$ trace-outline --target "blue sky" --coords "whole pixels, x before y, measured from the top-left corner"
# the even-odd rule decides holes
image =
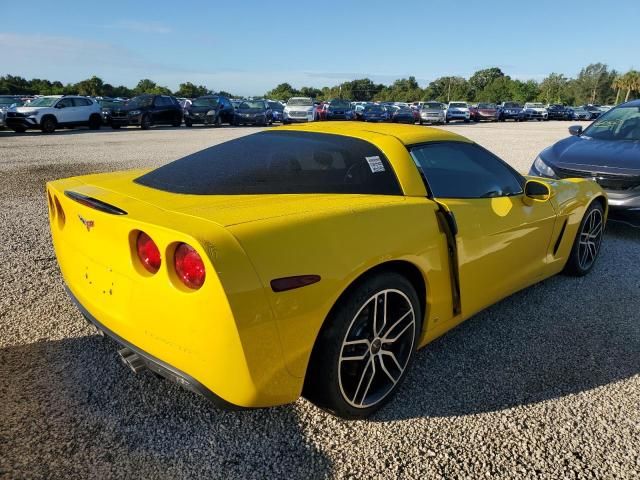
[[[496,66],[515,78],[540,80],[552,71],[574,77],[584,65],[599,61],[621,71],[639,67],[640,1],[620,0],[612,7],[600,0],[474,1],[450,0],[437,2],[421,1],[340,0],[296,1],[142,1],[76,2],[60,0],[53,2],[3,2],[0,47],[2,58],[0,73],[75,82],[95,74],[112,84],[134,86],[140,78],[150,78],[175,90],[184,80],[245,95],[261,94],[285,80],[297,87],[333,85],[343,81],[367,76],[377,82],[391,83],[394,79],[414,75],[422,86],[442,75],[468,76],[478,69]]]

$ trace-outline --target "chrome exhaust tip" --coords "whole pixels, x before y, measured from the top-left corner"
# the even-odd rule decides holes
[[[138,354],[134,352],[130,349],[125,347],[126,348],[119,349],[118,353],[122,362],[128,367],[136,374],[147,368],[144,361]]]

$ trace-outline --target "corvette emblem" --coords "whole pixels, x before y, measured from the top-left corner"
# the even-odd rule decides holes
[[[94,221],[92,220],[88,220],[83,217],[80,215],[78,215],[79,220],[80,220],[87,229],[88,233],[90,230],[90,229],[94,227]]]

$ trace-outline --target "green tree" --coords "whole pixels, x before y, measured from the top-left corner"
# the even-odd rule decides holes
[[[603,103],[607,101],[609,97],[613,98],[613,91],[612,84],[617,74],[608,70],[607,65],[602,63],[595,63],[589,65],[581,70],[575,82],[576,96],[579,102],[584,103]]]
[[[294,96],[299,95],[300,92],[296,90],[288,83],[282,83],[277,86],[273,89],[265,94],[266,98],[285,101]]]
[[[149,79],[141,79],[133,90],[135,95],[148,94],[171,95],[171,91],[166,87],[157,85],[156,83]]]
[[[470,87],[473,91],[474,96],[478,96],[487,86],[497,79],[505,76],[501,69],[497,67],[488,68],[476,71],[469,79],[468,82]]]
[[[534,80],[521,81],[516,79],[511,82],[510,94],[511,100],[522,103],[533,101],[539,96],[539,84]]]
[[[511,78],[507,76],[501,76],[495,78],[480,91],[476,93],[475,99],[478,101],[487,102],[499,103],[499,102],[511,100],[512,96],[512,84],[513,82]]]
[[[103,94],[104,84],[103,80],[96,76],[92,76],[91,78],[81,81],[75,84],[74,87],[75,90],[78,95],[91,96],[102,96]]]
[[[205,95],[209,94],[210,90],[206,87],[201,85],[197,86],[190,82],[188,82],[179,84],[179,89],[174,94],[179,97],[194,98]]]
[[[467,80],[462,77],[454,76],[447,76],[445,77],[441,77],[431,82],[424,91],[422,98],[426,100],[435,100],[443,102],[446,102],[458,100],[470,100],[471,88]]]
[[[567,89],[569,80],[562,74],[552,73],[544,79],[539,85],[540,93],[539,99],[547,104],[556,103],[566,103],[568,98]]]

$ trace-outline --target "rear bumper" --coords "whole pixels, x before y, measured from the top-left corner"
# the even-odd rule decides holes
[[[121,337],[106,327],[91,314],[78,300],[71,291],[67,285],[65,285],[65,290],[78,309],[82,314],[88,323],[92,325],[102,334],[106,335],[118,344],[129,349],[137,354],[142,360],[147,368],[163,377],[176,383],[184,388],[200,395],[204,397],[219,408],[234,410],[246,409],[249,407],[242,407],[233,404],[223,399],[210,390],[201,383],[192,377],[146,352]]]

